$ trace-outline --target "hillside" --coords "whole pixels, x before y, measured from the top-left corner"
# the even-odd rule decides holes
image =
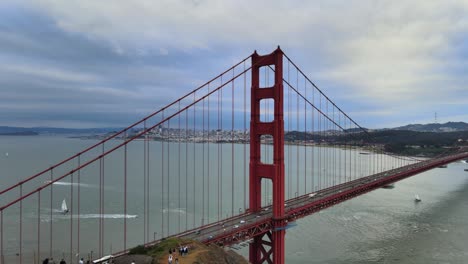
[[[365,148],[368,144],[381,146],[387,152],[405,155],[417,156],[434,156],[458,147],[468,145],[468,131],[450,132],[443,133],[435,132],[422,132],[403,130],[380,130],[366,133],[347,133],[331,134],[315,133],[315,134],[293,131],[285,133],[285,140],[288,142],[304,142],[327,145],[337,145],[346,144]]]
[[[175,258],[179,258],[179,263],[190,264],[202,264],[206,263],[229,264],[247,264],[248,262],[245,258],[232,251],[213,245],[208,246],[196,241],[188,240],[184,240],[176,238],[171,238],[164,240],[154,246],[148,247],[139,246],[133,249],[131,249],[129,254],[124,256],[119,257],[114,260],[114,264],[127,264],[133,261],[140,264],[164,264],[168,263],[169,249],[176,249],[180,246],[188,245],[189,249],[188,254],[181,256],[178,252],[172,253],[174,259],[173,263],[175,263]]]
[[[393,130],[405,130],[423,132],[449,132],[468,131],[468,123],[462,122],[448,122],[442,124],[438,123],[422,124],[411,124],[404,126],[393,128]]]
[[[28,128],[24,127],[20,127],[0,126],[0,134],[11,134],[9,135],[18,134],[32,133],[37,134],[100,134],[112,132],[122,130],[119,128],[84,128],[80,129],[68,128],[43,127],[32,127]]]

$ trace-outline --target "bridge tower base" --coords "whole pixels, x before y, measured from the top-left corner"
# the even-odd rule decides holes
[[[284,219],[285,186],[284,175],[284,128],[283,105],[283,53],[279,47],[272,53],[267,55],[261,56],[255,52],[252,56],[252,76],[251,99],[250,144],[249,183],[249,207],[252,212],[259,212],[261,209],[261,179],[268,179],[272,181],[273,189],[273,208],[272,230],[264,234],[254,237],[249,249],[249,261],[253,264],[267,263],[284,264],[285,258],[284,252],[285,246],[284,242],[286,221]],[[261,162],[261,135],[271,135],[273,138],[273,164],[266,164]],[[266,99],[274,99],[274,120],[270,122],[261,122],[260,117],[261,113],[260,102]],[[274,85],[270,87],[260,87],[260,67],[271,67],[274,71]]]

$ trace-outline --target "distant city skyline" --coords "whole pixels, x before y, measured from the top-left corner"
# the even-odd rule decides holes
[[[449,121],[468,121],[468,47],[466,37],[468,33],[468,3],[464,1],[438,2],[418,1],[316,1],[310,2],[248,1],[222,2],[211,0],[177,1],[55,1],[51,0],[23,1],[7,1],[0,4],[0,126],[88,128],[93,127],[124,127],[169,103],[208,80],[256,50],[261,54],[272,52],[278,44],[333,101],[363,127],[372,128],[396,127],[412,123],[433,123],[437,111],[437,122],[442,123]]]

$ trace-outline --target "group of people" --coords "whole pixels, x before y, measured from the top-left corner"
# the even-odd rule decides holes
[[[56,264],[56,263],[53,259],[53,258],[48,258],[44,259],[42,263],[45,264]],[[66,261],[62,258],[60,262],[58,263],[61,264],[66,264]]]
[[[171,264],[179,264],[179,260],[176,253],[177,252],[175,248],[173,249],[169,249],[168,263]],[[177,255],[181,256],[184,256],[188,254],[189,247],[186,245],[184,246],[180,246],[178,250],[179,254]],[[174,254],[175,256],[172,255]]]
[[[188,246],[186,245],[184,246],[180,246],[179,249],[179,254],[180,256],[184,256],[188,254]]]
[[[47,258],[43,260],[42,264],[56,264],[56,263],[53,258]],[[84,260],[82,257],[79,261],[79,264],[85,264]],[[66,261],[62,258],[60,262],[58,263],[61,264],[66,264]],[[89,259],[86,263],[86,264],[90,264],[91,263]]]

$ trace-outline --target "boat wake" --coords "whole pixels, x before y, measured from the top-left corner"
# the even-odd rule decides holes
[[[122,214],[104,214],[103,213],[102,218],[115,219],[119,219],[128,218],[126,219],[136,218],[139,216],[137,215],[132,215],[126,214],[128,215]],[[79,216],[82,219],[101,218],[101,215],[99,214],[83,214]]]
[[[91,188],[98,188],[98,186],[96,185],[87,184],[83,183],[79,183],[73,182],[75,183],[67,182],[57,181],[59,182],[54,182],[53,185],[62,186],[77,186]],[[48,180],[43,182],[46,183],[46,184],[51,182],[52,181]]]
[[[162,212],[165,213],[171,213],[182,214],[186,214],[185,208],[176,208],[172,209],[163,209]]]
[[[78,214],[80,215],[74,214],[73,215],[67,214],[62,214],[58,215],[54,215],[53,217],[53,221],[54,220],[70,219],[70,217],[73,219],[97,219],[101,218],[106,219],[122,219],[126,218],[129,219],[133,219],[138,218],[138,215],[122,214],[102,214],[104,215],[98,214]],[[50,222],[50,217],[47,215],[43,215],[43,217],[41,217],[41,222]],[[62,212],[59,210],[54,210],[56,209],[52,210],[55,212],[55,211]]]

